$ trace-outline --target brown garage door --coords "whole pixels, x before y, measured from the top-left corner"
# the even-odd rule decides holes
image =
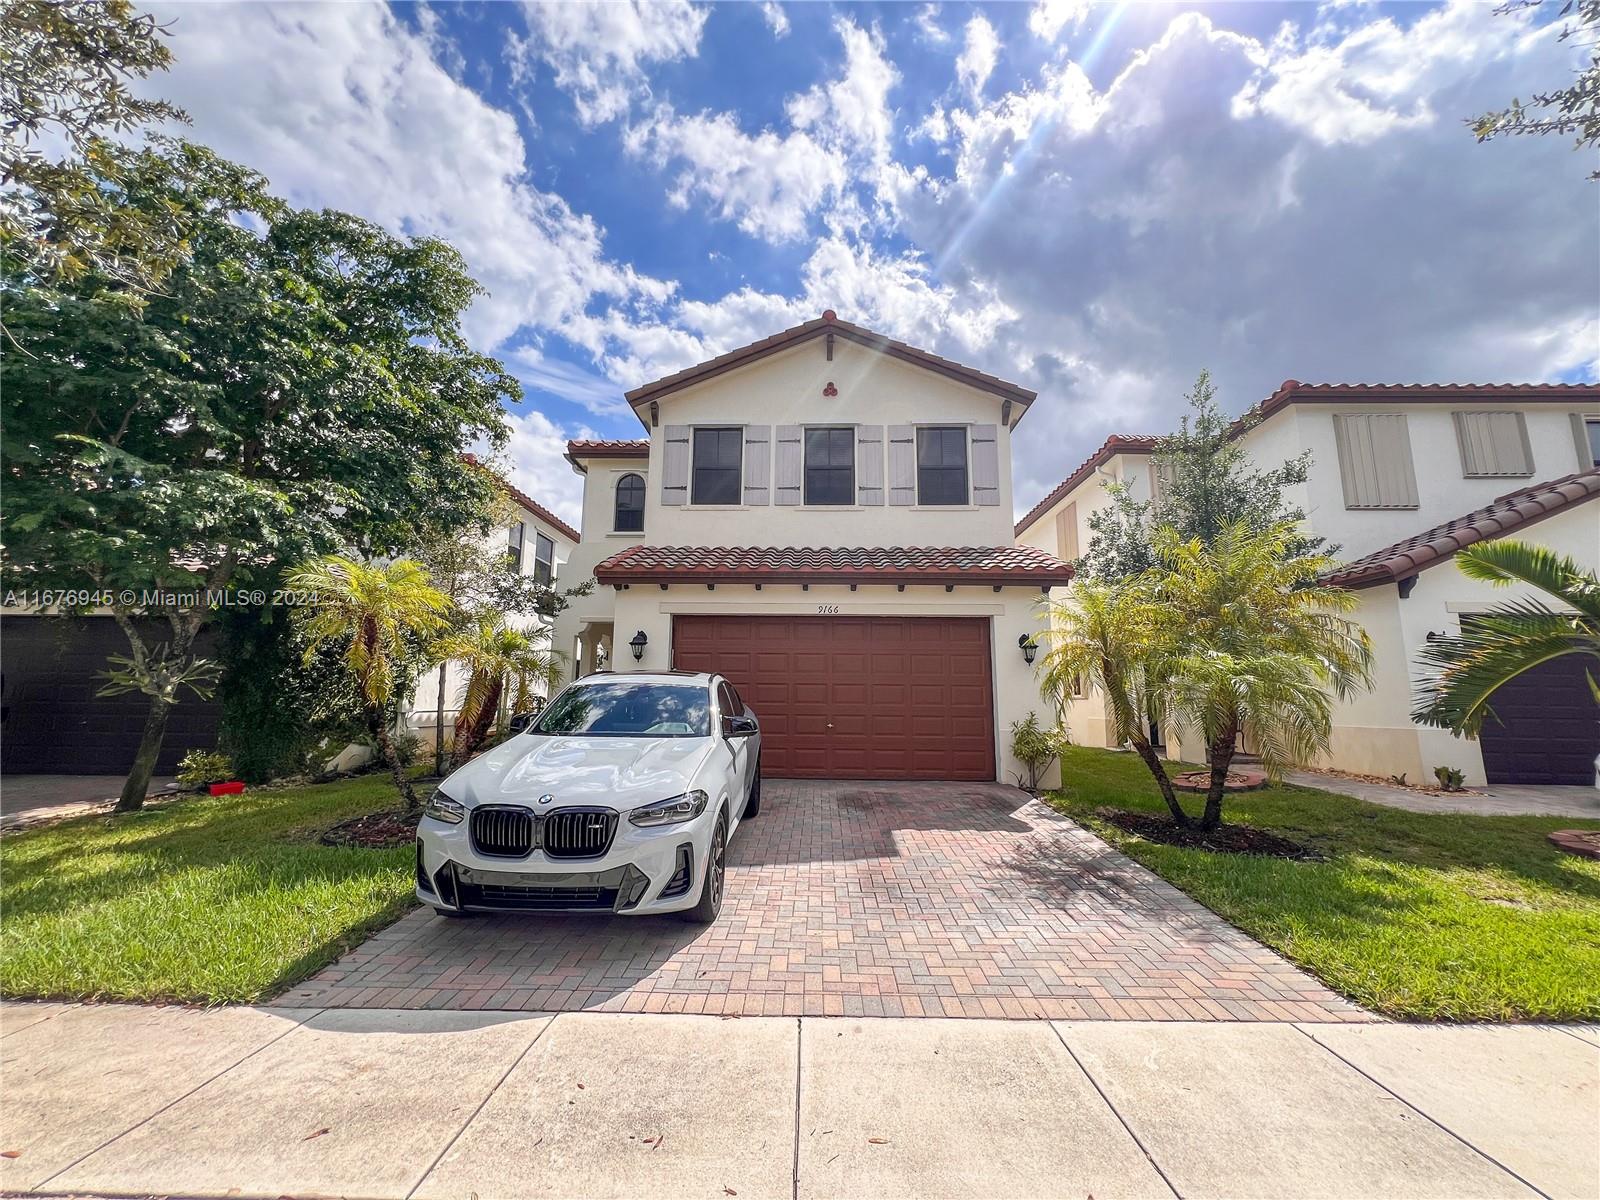
[[[674,620],[673,661],[678,669],[719,672],[732,680],[761,722],[763,773],[771,777],[985,780],[995,779],[989,621],[979,618],[677,616]]]
[[[1549,661],[1514,678],[1495,691],[1489,702],[1495,714],[1486,719],[1479,737],[1488,783],[1569,784],[1592,785],[1595,759],[1600,752],[1600,711],[1589,689],[1585,668],[1594,661],[1576,655]]]

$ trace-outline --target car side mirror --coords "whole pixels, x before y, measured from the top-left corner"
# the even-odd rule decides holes
[[[730,739],[746,737],[759,733],[759,726],[755,717],[743,715],[729,716],[723,718],[723,736]]]
[[[537,718],[539,714],[535,711],[528,711],[515,714],[510,717],[507,727],[510,734],[515,735],[525,732]]]

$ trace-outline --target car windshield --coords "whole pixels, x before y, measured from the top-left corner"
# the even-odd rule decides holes
[[[559,694],[548,706],[531,732],[559,736],[672,737],[708,737],[710,730],[710,689],[703,684],[613,681],[574,684]]]

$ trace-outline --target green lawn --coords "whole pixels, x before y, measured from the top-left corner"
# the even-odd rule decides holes
[[[315,841],[321,830],[340,819],[396,805],[395,791],[385,774],[311,787],[246,792],[240,796],[186,799],[129,816],[84,818],[0,839],[0,993],[16,996],[221,1002],[259,1000],[312,973],[362,937],[399,917],[412,904],[412,848],[381,851],[325,847]]]
[[[1487,817],[1409,813],[1307,788],[1281,786],[1228,798],[1224,818],[1278,831],[1329,856],[1327,862],[1303,862],[1219,854],[1158,845],[1129,834],[1093,816],[1096,806],[1166,811],[1145,766],[1132,755],[1074,747],[1063,759],[1064,789],[1050,798],[1061,809],[1213,910],[1365,1007],[1398,1018],[1441,1020],[1594,1020],[1600,1017],[1600,862],[1561,853],[1544,836],[1557,828],[1600,828],[1600,822],[1557,817]]]

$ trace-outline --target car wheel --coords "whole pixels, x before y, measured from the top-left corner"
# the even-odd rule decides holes
[[[457,919],[455,920],[467,919],[474,915],[469,912],[435,907],[434,911],[438,916],[449,919]]]
[[[746,803],[742,815],[743,820],[759,814],[761,806],[761,792],[762,786],[760,762],[758,758]]]
[[[725,817],[719,816],[711,841],[708,864],[698,904],[680,914],[684,920],[695,923],[708,924],[714,921],[720,912],[725,887],[727,838]]]

